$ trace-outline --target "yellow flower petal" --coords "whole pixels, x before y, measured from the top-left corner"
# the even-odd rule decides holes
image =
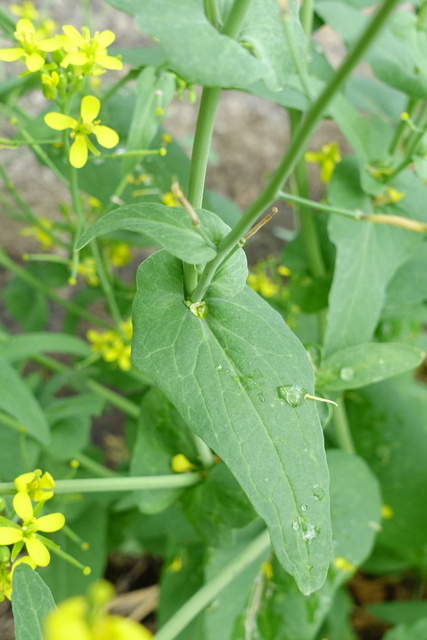
[[[23,533],[20,528],[6,527],[0,527],[0,545],[6,545],[13,544],[23,539]]]
[[[35,34],[35,28],[31,21],[25,18],[21,18],[17,23],[16,28],[16,32],[19,36],[22,33],[29,32]]]
[[[104,147],[109,149],[115,147],[119,141],[119,137],[116,131],[111,128],[107,126],[101,125],[96,125],[93,132],[95,135],[99,144]]]
[[[116,616],[106,615],[98,619],[93,628],[93,637],[105,638],[117,640],[150,640],[153,636],[146,628],[134,621],[127,618],[123,618]]]
[[[45,39],[38,41],[37,46],[38,49],[44,52],[52,52],[57,50],[62,47],[63,43],[63,36],[53,36],[55,37]]]
[[[70,65],[79,66],[84,66],[88,62],[88,58],[86,54],[79,52],[69,53],[65,57],[61,62],[61,66],[65,68]]]
[[[69,116],[55,112],[50,112],[44,115],[44,119],[45,123],[51,128],[57,130],[63,130],[69,128],[73,129],[78,125],[77,121],[73,118]]]
[[[6,48],[4,49],[0,49],[0,60],[3,61],[10,62],[15,61],[25,55],[25,50],[22,48]]]
[[[50,554],[48,550],[45,546],[39,539],[34,537],[26,539],[26,545],[27,551],[31,559],[39,566],[43,567],[48,565],[50,561]]]
[[[96,55],[95,61],[101,66],[107,69],[112,70],[121,70],[123,67],[123,63],[119,58],[111,56],[105,55]]]
[[[27,67],[30,72],[35,72],[41,69],[45,63],[45,59],[41,55],[34,51],[33,53],[25,56],[25,62]]]
[[[177,454],[172,458],[171,463],[171,469],[176,473],[181,473],[185,472],[190,471],[196,467],[188,460],[184,454]]]
[[[86,164],[88,155],[88,151],[85,136],[76,136],[75,142],[71,146],[70,150],[69,159],[71,165],[76,168],[81,168]]]
[[[22,474],[15,478],[14,483],[17,490],[23,492],[27,492],[27,485],[34,481],[36,477],[37,471],[33,471],[35,472],[30,472]]]
[[[74,26],[70,25],[63,25],[62,29],[64,33],[70,42],[74,45],[78,47],[85,47],[85,40],[79,32]]]
[[[83,122],[91,122],[95,119],[99,112],[101,104],[98,98],[88,95],[83,98],[81,102],[81,115]]]
[[[65,516],[61,513],[57,512],[41,517],[36,520],[37,530],[45,532],[54,532],[60,529],[64,526],[65,522]]]
[[[87,604],[85,598],[78,596],[69,599],[59,604],[58,608],[50,611],[45,620],[44,636],[45,640],[93,640],[93,636],[89,629],[86,619],[87,613]]]
[[[115,41],[116,37],[116,35],[110,30],[105,30],[100,33],[96,36],[96,41],[100,47],[106,48],[107,47]]]
[[[13,499],[13,507],[18,516],[25,522],[31,521],[33,517],[33,509],[32,505],[31,500],[27,493],[23,492],[18,492]]]

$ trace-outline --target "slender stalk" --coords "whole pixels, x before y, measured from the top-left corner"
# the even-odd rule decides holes
[[[121,159],[125,157],[137,157],[157,155],[164,156],[168,154],[165,148],[162,147],[158,149],[131,150],[120,153],[105,154],[95,155],[90,158],[90,160],[95,161],[102,159]]]
[[[395,167],[391,173],[386,176],[386,180],[389,181],[395,177],[410,164],[416,151],[426,132],[423,123],[424,117],[427,110],[427,103],[426,101],[417,119],[417,130],[412,132],[412,136],[410,137],[405,156],[401,162]]]
[[[123,477],[117,476],[106,478],[82,478],[63,480],[57,480],[55,484],[55,494],[83,493],[122,492],[128,491],[146,489],[182,488],[194,485],[201,481],[201,477],[199,473],[187,472],[189,473],[167,475],[163,476],[147,476]],[[13,483],[0,483],[0,493],[8,493],[12,490],[16,493],[16,489]]]
[[[74,455],[74,459],[78,461],[81,466],[95,475],[104,478],[108,478],[121,477],[117,473],[105,467],[104,465],[100,464],[88,456],[81,453]]]
[[[393,156],[397,150],[400,144],[407,127],[407,123],[404,121],[402,119],[396,129],[394,136],[390,144],[389,151],[389,155]],[[409,98],[408,99],[406,111],[411,117],[418,105],[420,101],[419,99]]]
[[[0,249],[0,265],[1,265],[8,269],[17,276],[43,293],[45,295],[68,311],[96,325],[101,326],[107,329],[111,329],[111,325],[93,314],[80,307],[76,304],[62,298],[46,285],[31,274],[17,265]]]
[[[28,431],[27,430],[24,425],[2,411],[0,411],[0,423],[6,426],[11,428],[19,433],[25,433]]]
[[[308,57],[310,46],[311,37],[313,25],[313,18],[314,0],[303,0],[301,7],[300,14],[300,18],[303,29],[306,36],[306,41],[304,51],[303,64],[305,68],[307,67]]]
[[[202,610],[228,585],[249,565],[262,554],[268,551],[270,547],[270,536],[266,529],[254,540],[232,561],[219,573],[209,582],[198,591],[171,617],[155,636],[153,640],[173,640]]]
[[[332,420],[334,428],[334,431],[339,447],[348,453],[352,454],[356,454],[356,450],[353,442],[343,399],[342,397],[337,400],[337,406],[333,408],[333,415]]]
[[[201,301],[217,269],[227,255],[244,235],[263,211],[274,202],[283,184],[288,177],[298,159],[304,151],[305,145],[322,116],[325,109],[373,41],[396,4],[398,0],[385,0],[383,4],[360,37],[354,48],[347,56],[340,67],[319,96],[309,109],[279,165],[262,192],[236,225],[218,245],[218,253],[215,259],[208,263],[191,298],[194,301]]]
[[[80,389],[82,385],[107,401],[112,405],[116,407],[132,418],[138,418],[140,413],[139,407],[134,403],[93,379],[91,378],[85,378],[74,383],[70,376],[70,380],[67,384],[73,388]],[[42,355],[32,356],[32,360],[52,371],[59,373],[63,373],[67,372],[73,374],[74,370],[48,356]]]
[[[211,24],[216,28],[220,27],[222,22],[221,17],[220,8],[219,10],[218,0],[204,0],[204,7],[206,16]]]

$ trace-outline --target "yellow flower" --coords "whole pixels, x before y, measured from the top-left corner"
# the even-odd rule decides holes
[[[94,258],[88,257],[82,260],[78,265],[77,269],[78,273],[84,277],[87,283],[91,286],[96,286],[100,283],[96,270],[96,264]]]
[[[273,572],[273,568],[271,562],[263,562],[261,565],[261,570],[267,580],[272,580],[274,574]]]
[[[83,27],[80,34],[76,28],[70,25],[65,25],[62,28],[66,38],[64,48],[67,54],[60,64],[65,68],[71,65],[82,67],[85,74],[98,73],[103,73],[102,67],[106,69],[117,70],[122,70],[123,64],[119,58],[108,55],[107,48],[115,39],[115,34],[109,30],[105,30],[100,33],[96,31],[92,38],[88,27]]]
[[[131,259],[131,253],[129,247],[126,243],[116,243],[110,246],[110,259],[112,264],[116,267],[122,267],[129,263]]]
[[[35,569],[37,565],[33,562],[29,556],[22,556],[11,565],[9,562],[1,563],[0,566],[0,603],[6,598],[11,600],[12,592],[12,583],[13,573],[16,567],[20,564],[24,563],[29,565],[33,569]]]
[[[171,469],[176,473],[181,473],[185,472],[190,471],[196,468],[183,454],[177,454],[172,458],[171,463]]]
[[[94,584],[86,597],[79,596],[68,599],[58,605],[58,608],[51,611],[46,618],[44,640],[150,640],[153,636],[145,627],[132,620],[105,613],[105,607],[114,594],[114,588],[106,581],[100,581]]]
[[[163,144],[167,144],[171,143],[173,139],[171,135],[168,133],[164,132],[163,134],[162,132],[161,139]]]
[[[315,152],[306,152],[305,157],[306,162],[317,163],[321,171],[321,181],[325,183],[329,182],[332,176],[335,167],[341,160],[340,149],[338,143],[334,142],[322,146],[321,149]]]
[[[406,193],[404,192],[400,192],[392,187],[387,187],[387,189],[381,194],[373,198],[373,204],[376,206],[383,206],[389,204],[398,202],[405,197]]]
[[[356,567],[349,561],[346,558],[342,557],[336,557],[334,561],[334,564],[336,568],[340,571],[346,572],[350,572],[355,571]]]
[[[40,70],[45,64],[45,53],[58,50],[62,46],[63,40],[63,36],[57,36],[46,39],[38,39],[35,28],[31,21],[25,18],[23,18],[18,21],[14,35],[16,40],[20,43],[20,47],[0,49],[0,60],[5,61],[15,61],[23,58],[27,67],[30,72],[34,72]]]
[[[86,335],[91,345],[91,349],[96,353],[100,353],[106,362],[116,362],[121,370],[128,371],[131,367],[131,348],[130,343],[133,331],[131,318],[119,324],[120,334],[112,330],[103,332],[99,332],[95,330],[89,330]]]
[[[24,2],[20,5],[13,3],[9,5],[9,9],[12,14],[21,18],[27,19],[31,21],[37,20],[39,13],[32,2],[28,0],[24,0]]]
[[[55,70],[50,73],[42,73],[41,78],[42,87],[43,95],[48,99],[55,99],[58,92],[57,88],[60,80],[58,73]]]
[[[285,277],[290,276],[291,274],[291,270],[287,267],[283,265],[279,265],[277,268],[277,272],[281,275]]]
[[[261,272],[255,273],[250,273],[247,280],[248,285],[254,290],[262,295],[262,296],[267,298],[275,295],[279,292],[279,288],[277,284],[272,281],[265,273]]]
[[[162,196],[161,201],[164,205],[174,207],[180,206],[179,202],[178,201],[172,192],[167,192]]]
[[[394,516],[394,512],[392,508],[388,505],[384,504],[381,508],[381,515],[382,519],[390,519]]]
[[[53,227],[53,222],[45,217],[40,217],[37,222],[37,224],[29,227],[25,227],[20,230],[20,235],[27,237],[34,237],[40,244],[43,249],[47,249],[51,247],[53,243],[52,238],[48,231]]]
[[[109,149],[117,145],[119,141],[119,136],[114,130],[106,126],[100,125],[100,120],[95,120],[100,110],[101,103],[98,98],[91,96],[86,96],[81,100],[80,116],[78,120],[67,115],[55,112],[47,113],[44,118],[47,125],[53,129],[58,130],[72,129],[70,136],[74,141],[71,146],[70,150],[69,159],[71,165],[76,168],[81,168],[86,164],[88,156],[88,148],[96,155],[99,155],[99,152],[88,137],[90,134],[94,134],[97,140],[100,145]]]
[[[65,519],[62,513],[55,513],[44,516],[40,518],[35,518],[32,504],[29,495],[23,492],[18,492],[14,497],[13,502],[13,506],[16,513],[23,521],[21,527],[11,522],[11,527],[3,526],[0,527],[0,545],[6,545],[18,543],[25,546],[31,560],[38,566],[47,566],[50,561],[50,553],[38,535],[37,531],[48,532],[54,532],[62,528],[65,523]]]
[[[42,473],[41,469],[36,469],[35,471],[19,475],[14,481],[15,486],[18,492],[27,493],[34,501],[38,502],[45,501],[52,498],[54,494],[52,490],[55,486],[55,481],[49,472]]]

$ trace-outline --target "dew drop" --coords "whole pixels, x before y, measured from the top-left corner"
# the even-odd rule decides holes
[[[345,367],[341,369],[340,374],[340,378],[344,381],[350,381],[353,379],[354,375],[354,370],[349,367]]]
[[[261,390],[258,394],[258,398],[263,404],[265,401],[264,395],[262,391]]]
[[[312,491],[312,496],[315,500],[319,502],[323,500],[325,496],[325,492],[322,487],[316,484],[313,488]]]
[[[283,386],[277,387],[277,393],[278,397],[286,401],[290,406],[295,407],[303,402],[308,391],[297,385],[285,385]]]
[[[301,506],[301,510],[303,511],[307,511],[307,506],[308,505],[304,504],[302,505]]]
[[[292,528],[295,532],[296,531],[299,529],[300,525],[296,520],[294,523],[293,521]]]
[[[217,371],[222,371],[223,368],[221,364],[220,364],[215,367]]]
[[[315,526],[311,523],[307,523],[305,530],[302,535],[303,540],[310,542],[316,538],[318,534],[318,531]]]

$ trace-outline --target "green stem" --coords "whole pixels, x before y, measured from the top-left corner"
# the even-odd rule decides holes
[[[283,184],[288,177],[298,159],[304,151],[306,143],[322,116],[326,108],[341,86],[344,81],[355,67],[382,27],[398,0],[386,0],[383,4],[360,37],[354,48],[346,57],[342,64],[317,99],[308,110],[290,145],[278,167],[262,192],[236,225],[222,240],[218,246],[218,253],[215,259],[208,263],[191,298],[194,301],[201,301],[217,269],[226,256],[249,229],[263,211],[274,202]]]
[[[31,357],[34,361],[48,369],[57,373],[70,373],[70,380],[67,384],[73,388],[80,389],[82,384],[88,389],[92,391],[97,395],[103,398],[129,416],[136,419],[139,418],[140,412],[139,408],[136,404],[120,395],[102,384],[91,378],[86,378],[73,382],[72,375],[74,370],[48,356],[40,355]]]
[[[401,120],[395,132],[395,134],[390,144],[389,151],[389,155],[393,156],[397,150],[399,146],[407,127],[407,123],[405,121]],[[420,99],[408,98],[406,112],[411,116],[418,105],[420,101]]]
[[[81,467],[102,478],[109,478],[120,477],[118,474],[102,465],[97,462],[88,456],[81,453],[79,453],[74,456],[74,459],[78,461]]]
[[[250,564],[270,548],[270,537],[268,531],[266,530],[254,540],[232,561],[221,571],[190,598],[166,623],[156,634],[153,640],[172,640],[177,637],[180,632],[228,585]]]
[[[314,0],[303,0],[300,12],[300,18],[303,29],[306,37],[306,41],[304,49],[303,64],[305,69],[307,67],[308,55],[309,53],[311,37],[313,25],[313,18]]]
[[[363,219],[364,213],[358,210],[354,211],[333,206],[321,202],[317,202],[297,195],[280,191],[277,197],[285,201],[292,202],[297,204],[306,205],[313,209],[316,209],[321,211],[339,215],[357,220]]]
[[[28,431],[27,430],[24,425],[2,411],[0,411],[0,423],[6,426],[11,428],[19,433],[25,433]]]
[[[163,476],[147,476],[123,477],[117,476],[106,478],[80,478],[64,480],[57,480],[55,483],[55,494],[84,493],[116,492],[122,492],[145,489],[149,489],[182,488],[195,485],[201,481],[201,477],[199,473],[187,472],[189,473],[167,475]],[[10,483],[0,483],[0,494],[12,491],[17,492],[14,484]]]
[[[342,397],[336,400],[338,406],[333,408],[333,417],[332,419],[337,443],[341,449],[352,455],[357,453],[356,451],[351,434],[343,398]]]
[[[101,159],[121,159],[125,157],[137,157],[157,155],[164,156],[168,153],[162,146],[161,148],[157,149],[132,150],[121,153],[103,154],[91,156],[90,160],[95,161]]]
[[[195,209],[202,207],[205,181],[209,154],[217,107],[221,91],[221,87],[205,87],[202,93],[195,134],[190,167],[188,190],[188,200]],[[235,0],[221,33],[231,38],[237,38],[250,4],[252,0]],[[191,296],[197,284],[197,275],[194,266],[184,262],[183,267],[184,288],[187,296]]]
[[[423,126],[424,117],[427,110],[427,102],[425,102],[418,116],[416,125],[418,130],[412,132],[412,136],[410,137],[405,156],[395,169],[391,173],[386,176],[386,180],[389,181],[395,177],[411,163],[414,155],[418,147],[426,132]]]
[[[221,17],[220,8],[219,10],[218,0],[204,0],[204,8],[206,16],[210,23],[216,28],[220,28],[222,22]]]
[[[107,101],[129,81],[137,77],[140,70],[132,69],[124,76],[110,87],[105,93],[102,98],[102,103],[104,107]]]
[[[1,265],[8,269],[17,276],[40,291],[49,298],[57,303],[68,311],[96,325],[101,326],[107,329],[111,329],[111,325],[93,314],[80,307],[76,304],[62,298],[51,289],[51,288],[40,281],[30,273],[18,266],[0,249],[0,265]]]

